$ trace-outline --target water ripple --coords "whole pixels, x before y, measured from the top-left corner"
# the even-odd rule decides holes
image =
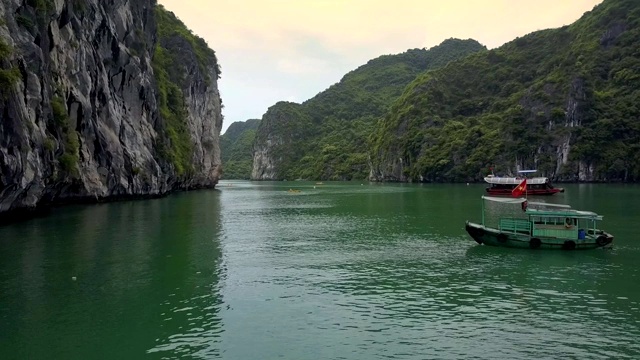
[[[341,204],[366,200],[377,207],[373,195],[402,196],[407,190],[403,188],[322,189],[301,188],[301,193],[287,194],[287,184],[254,194],[236,188],[225,205],[221,245],[227,274],[220,292],[225,304],[215,308],[225,331],[207,332],[211,325],[196,325],[170,337],[154,350],[171,353],[172,349],[195,347],[189,354],[193,357],[265,358],[404,359],[438,358],[443,359],[533,359],[552,358],[607,359],[611,358],[630,359],[640,357],[640,347],[635,340],[640,337],[640,312],[635,289],[620,291],[611,283],[622,271],[631,279],[638,278],[638,269],[622,268],[610,259],[616,252],[561,253],[517,251],[476,246],[460,230],[447,232],[436,222],[426,223],[412,211],[363,211]],[[192,304],[176,306],[169,316],[191,311]]]

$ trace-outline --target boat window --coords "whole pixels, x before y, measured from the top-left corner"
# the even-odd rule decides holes
[[[576,223],[574,218],[564,217],[548,217],[547,220],[546,224],[551,225],[575,225]]]

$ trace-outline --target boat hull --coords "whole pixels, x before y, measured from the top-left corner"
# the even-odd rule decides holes
[[[532,196],[537,195],[552,195],[557,193],[564,192],[564,188],[546,188],[544,189],[527,189],[527,194]],[[513,188],[494,188],[490,187],[486,189],[487,193],[491,195],[498,196],[511,196],[512,194]]]
[[[475,223],[467,222],[465,228],[468,233],[477,243],[491,246],[495,246],[517,248],[540,249],[573,250],[603,248],[611,247],[613,243],[613,236],[603,231],[596,234],[587,234],[584,239],[575,239],[540,237],[533,237],[526,233],[504,232]]]

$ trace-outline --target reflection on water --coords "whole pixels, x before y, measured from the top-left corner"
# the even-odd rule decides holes
[[[508,358],[634,358],[640,351],[634,339],[639,336],[638,288],[619,285],[638,281],[638,271],[630,264],[615,264],[618,250],[586,252],[533,252],[477,246],[466,236],[462,227],[466,215],[479,214],[479,196],[461,202],[475,205],[465,210],[428,188],[387,187],[359,188],[336,195],[334,189],[302,189],[303,194],[292,198],[274,184],[267,197],[241,188],[224,191],[224,196],[234,197],[240,205],[224,206],[225,255],[228,260],[228,281],[222,292],[230,307],[221,313],[226,326],[221,348],[231,358],[359,358],[472,358],[485,359]],[[441,216],[444,207],[459,210],[461,216]]]
[[[338,184],[221,182],[219,190],[179,194],[165,199],[63,209],[51,217],[0,228],[0,323],[0,352],[12,358],[93,358],[102,353],[108,358],[343,359],[460,359],[530,359],[553,358],[596,359],[635,359],[640,357],[640,273],[636,263],[640,251],[629,214],[640,209],[619,209],[617,201],[640,195],[640,189],[612,188],[576,198],[585,188],[569,185],[566,193],[552,201],[567,201],[604,214],[607,226],[616,228],[616,247],[611,251],[552,252],[478,246],[464,231],[464,221],[478,219],[483,186],[441,185]]]
[[[217,348],[213,340],[222,329],[218,313],[221,302],[216,279],[223,277],[218,238],[220,229],[219,192],[201,192],[196,196],[181,194],[166,199],[117,203],[62,209],[49,217],[0,228],[0,315],[3,325],[0,331],[0,349],[2,354],[11,354],[13,358],[94,358],[96,353],[109,354],[109,358],[140,358],[147,350],[175,354],[190,353],[197,349]],[[202,347],[190,340],[195,335],[203,342]]]

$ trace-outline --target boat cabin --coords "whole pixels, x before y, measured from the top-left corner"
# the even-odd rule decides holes
[[[491,185],[485,189],[491,195],[506,195],[510,196],[513,189],[526,179],[522,177],[498,177],[491,175],[484,178],[484,181]],[[564,188],[555,188],[546,177],[535,177],[533,178],[526,178],[527,181],[526,186],[526,192],[530,195],[552,195],[560,192],[564,192]]]
[[[564,238],[572,238],[580,240],[585,239],[587,233],[594,234],[598,231],[596,221],[602,220],[602,217],[593,212],[572,210],[568,205],[544,204],[545,209],[528,208],[526,212],[532,225],[532,236]]]
[[[466,221],[465,229],[477,243],[486,245],[538,249],[561,249],[565,250],[602,248],[610,247],[614,239],[613,235],[597,228],[596,224],[603,217],[593,212],[574,210],[568,205],[539,202],[529,202],[524,198],[507,198],[483,196],[482,209],[482,224]]]
[[[528,202],[523,198],[513,199],[492,198],[491,200],[503,203],[520,204],[521,212],[512,213],[508,216],[499,216],[497,227],[500,232],[518,234],[525,234],[533,237],[573,239],[582,240],[586,238],[587,234],[592,235],[599,234],[601,231],[597,229],[597,221],[603,220],[601,216],[589,211],[580,211],[572,209],[569,205],[534,202]],[[485,221],[483,214],[483,225]]]

